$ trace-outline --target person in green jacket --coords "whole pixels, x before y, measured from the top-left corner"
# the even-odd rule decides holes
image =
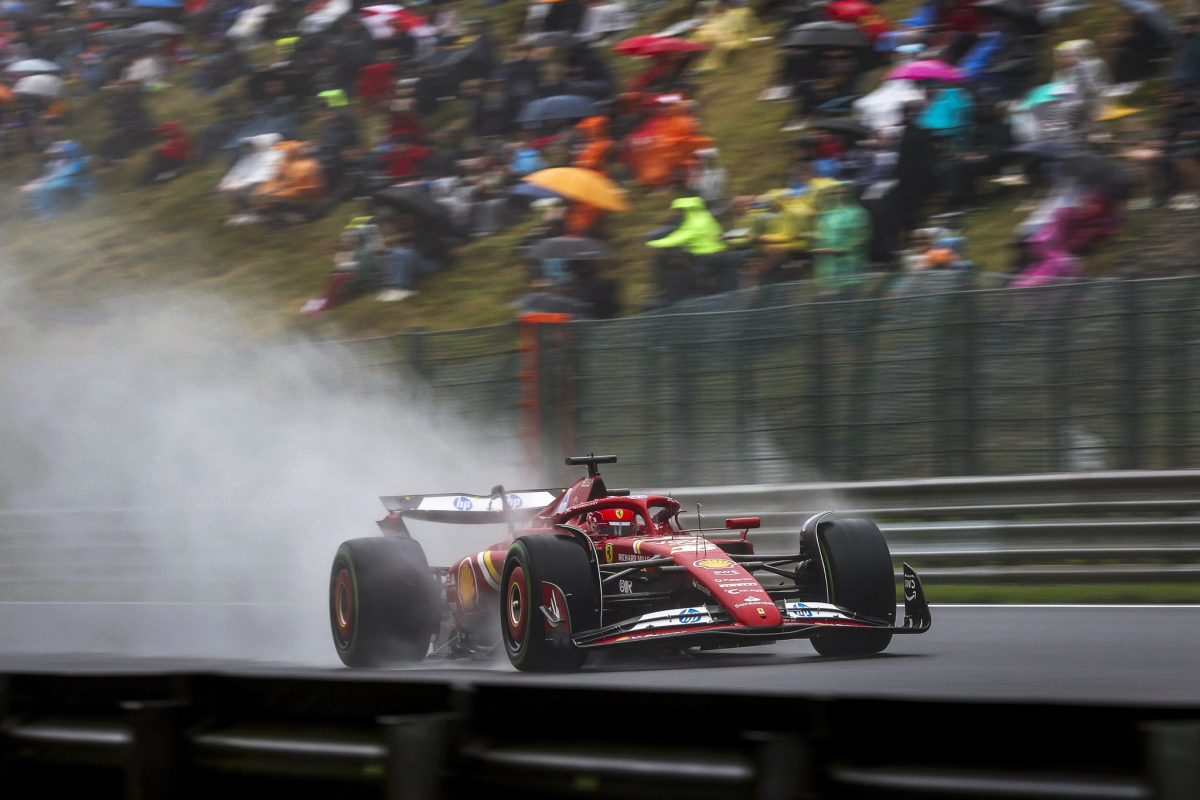
[[[724,254],[727,248],[720,223],[712,216],[701,197],[679,197],[671,203],[672,210],[682,215],[679,225],[665,235],[647,242],[648,246],[659,251],[656,258],[656,271],[658,279],[660,305],[666,305],[691,294],[695,286],[697,274],[703,277],[719,276],[725,267]]]
[[[867,249],[871,234],[870,219],[866,211],[851,198],[845,184],[825,188],[820,197],[821,212],[817,225],[817,246],[812,251],[815,257],[813,274],[822,290],[840,290],[860,284],[868,262]]]

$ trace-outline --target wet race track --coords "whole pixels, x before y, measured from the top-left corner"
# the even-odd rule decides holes
[[[599,687],[631,685],[665,691],[718,689],[770,695],[877,696],[913,698],[1136,702],[1170,705],[1200,702],[1200,607],[1194,606],[933,606],[933,629],[925,635],[897,636],[884,654],[867,658],[829,659],[818,657],[806,641],[790,641],[762,647],[636,660],[608,655],[594,658],[581,673],[555,675],[518,674],[504,661],[481,662],[428,661],[416,668],[369,673],[410,679],[475,683],[514,681]],[[211,671],[352,679],[355,673],[336,666],[331,643],[326,657],[292,659],[223,659],[112,652],[39,652],[35,647],[0,647],[0,671],[199,672]],[[98,605],[1,604],[0,635],[52,629],[59,617],[81,625],[81,616],[113,613],[114,608]],[[119,609],[134,625],[187,625],[186,616],[197,609],[129,606]]]

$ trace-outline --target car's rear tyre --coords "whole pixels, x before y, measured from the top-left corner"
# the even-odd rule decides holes
[[[595,570],[582,546],[578,542],[556,535],[534,535],[518,538],[511,547],[506,558],[501,587],[501,638],[510,662],[521,671],[560,671],[581,668],[588,653],[571,644],[566,634],[596,628],[599,623],[599,589]],[[557,586],[565,597],[567,607],[563,622],[564,628],[555,636],[551,636],[543,611],[546,584]]]
[[[829,589],[830,602],[855,613],[894,624],[896,611],[895,581],[889,548],[882,533],[874,522],[864,519],[846,519],[822,522],[816,534],[819,538],[823,567]],[[818,654],[828,656],[853,656],[879,653],[887,647],[893,637],[889,631],[827,630],[810,640]]]
[[[333,562],[330,580],[330,620],[335,647],[342,662],[351,667],[383,667],[419,661],[426,657],[431,639],[438,632],[440,616],[438,589],[420,544],[413,539],[372,537],[346,541],[339,548]]]

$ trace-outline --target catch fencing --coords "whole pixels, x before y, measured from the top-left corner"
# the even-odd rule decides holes
[[[522,328],[520,323],[444,333],[415,333],[342,344],[363,376],[375,370],[408,377],[411,386],[474,422],[537,438],[531,450],[547,482],[563,481],[562,455],[588,451],[617,453],[630,484],[702,485],[1061,472],[1115,469],[1175,469],[1200,465],[1200,278],[1095,280],[1035,289],[964,289],[960,274],[873,278],[848,299],[823,298],[810,284],[784,284],[683,303],[660,314]]]

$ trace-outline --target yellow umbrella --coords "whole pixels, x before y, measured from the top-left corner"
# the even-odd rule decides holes
[[[1134,108],[1116,104],[1104,106],[1096,118],[1096,122],[1105,122],[1118,120],[1135,114],[1140,113],[1141,109]]]
[[[555,193],[572,200],[588,204],[607,211],[618,212],[627,211],[631,209],[621,188],[602,174],[589,169],[569,167],[562,167],[538,171],[525,177],[524,181]]]

